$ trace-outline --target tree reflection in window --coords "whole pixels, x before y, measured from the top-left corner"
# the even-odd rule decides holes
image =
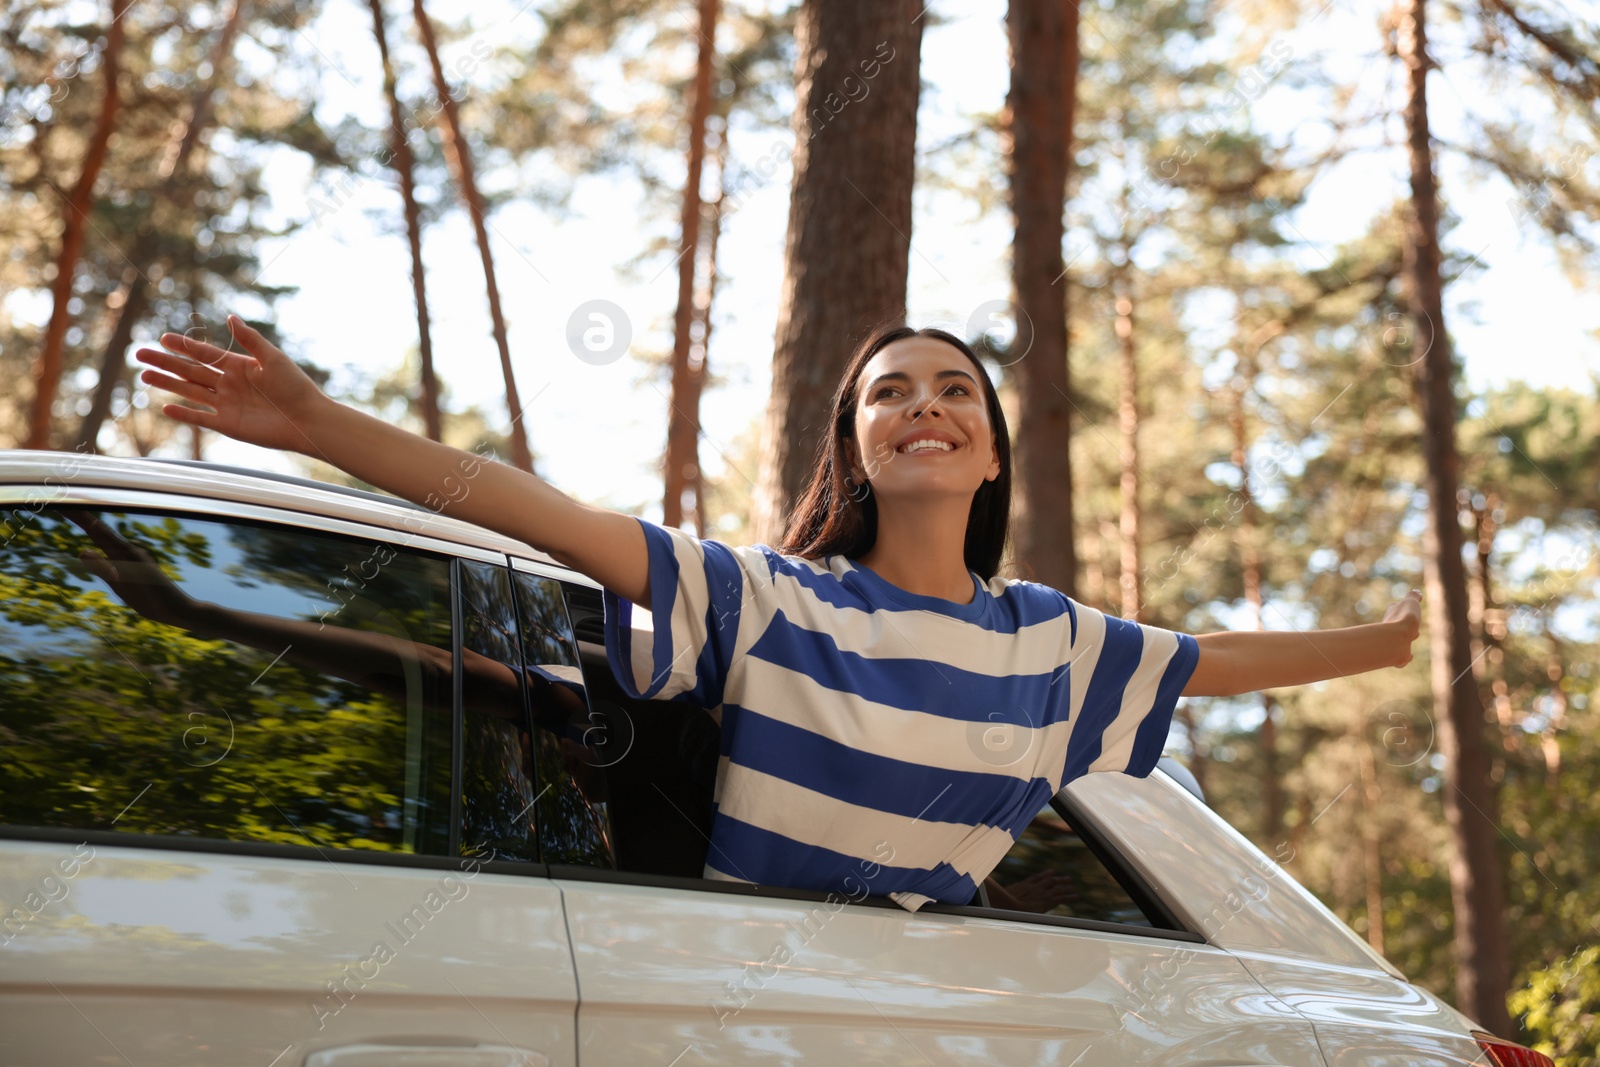
[[[451,724],[449,566],[446,560],[373,542],[288,528],[119,511],[11,508],[0,515],[0,822],[443,855],[448,839]]]
[[[522,629],[524,662],[535,724],[533,751],[539,790],[536,808],[542,859],[548,863],[614,868],[604,775],[599,770],[616,754],[616,732],[608,721],[592,709],[584,689],[577,645],[559,581],[522,572],[513,574]]]
[[[531,734],[522,688],[516,609],[506,567],[464,561],[459,565],[463,631],[463,759],[461,852],[467,855],[531,861],[538,860],[534,805],[535,792]],[[468,662],[471,656],[492,661],[488,664]]]

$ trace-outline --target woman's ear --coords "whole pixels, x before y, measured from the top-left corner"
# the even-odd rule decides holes
[[[992,481],[997,478],[1001,470],[1001,465],[998,451],[996,435],[991,434],[991,462],[985,475],[985,481]]]
[[[844,475],[847,481],[858,482],[864,480],[860,470],[860,466],[856,443],[851,439],[847,438],[842,441],[841,454],[844,466]]]

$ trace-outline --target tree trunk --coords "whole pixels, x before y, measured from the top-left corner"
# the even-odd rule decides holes
[[[1084,585],[1079,590],[1084,604],[1103,609],[1107,605],[1105,551],[1104,541],[1097,528],[1085,532],[1083,570]]]
[[[1517,745],[1514,715],[1504,668],[1504,612],[1496,606],[1493,595],[1492,564],[1493,548],[1498,526],[1494,516],[1500,501],[1494,492],[1485,493],[1483,506],[1472,505],[1477,566],[1469,604],[1469,612],[1474,638],[1472,653],[1482,678],[1488,683],[1492,698],[1493,716],[1498,725],[1502,747],[1506,756],[1514,755]]]
[[[699,264],[700,228],[703,205],[701,187],[705,153],[706,129],[711,100],[711,79],[716,56],[715,43],[719,0],[699,0],[699,48],[689,120],[686,176],[680,218],[680,251],[678,259],[678,292],[674,323],[674,345],[671,360],[671,393],[664,470],[663,525],[678,528],[683,520],[683,498],[687,489],[698,481],[699,389],[696,372],[691,366],[692,330],[696,320],[696,281]]]
[[[707,279],[704,301],[696,308],[696,318],[700,325],[700,359],[698,363],[691,359],[692,410],[698,413],[700,398],[709,373],[708,360],[718,276],[718,253],[722,223],[728,149],[727,130],[725,122],[719,140],[716,154],[718,197],[711,204],[707,224],[710,230],[707,241]],[[708,511],[706,497],[704,470],[696,459],[695,476],[690,485],[695,502],[694,520],[697,537],[704,538],[708,535]]]
[[[121,52],[125,38],[124,14],[130,0],[110,0],[111,21],[106,31],[106,44],[101,57],[104,90],[95,127],[91,134],[80,174],[67,198],[63,218],[62,243],[56,261],[56,274],[52,284],[52,311],[34,368],[35,392],[25,447],[35,449],[49,448],[53,406],[58,392],[63,369],[65,336],[71,321],[69,305],[72,298],[75,269],[82,251],[94,184],[105,160],[121,102],[119,81]]]
[[[89,410],[80,426],[76,446],[79,451],[97,451],[98,435],[108,415],[115,388],[126,376],[126,350],[132,342],[132,334],[149,305],[147,286],[150,267],[156,255],[156,235],[148,220],[140,228],[128,258],[130,264],[115,325],[101,359],[101,369]],[[211,75],[197,88],[185,120],[175,127],[157,172],[164,182],[185,170],[201,135],[210,120],[214,94],[241,22],[243,4],[237,0],[230,5],[211,53]]]
[[[919,0],[888,0],[868,4],[850,0],[806,0],[798,16],[794,171],[785,255],[785,272],[775,339],[772,390],[763,430],[762,465],[754,506],[754,535],[758,541],[777,542],[787,525],[790,506],[816,466],[832,396],[854,343],[880,322],[904,317],[911,227],[922,16]]]
[[[1446,760],[1445,808],[1454,848],[1450,868],[1457,954],[1457,992],[1459,1007],[1496,1035],[1509,1036],[1510,1022],[1505,1001],[1510,972],[1502,868],[1497,846],[1498,797],[1490,777],[1483,708],[1471,661],[1466,582],[1457,500],[1458,464],[1455,440],[1456,405],[1453,390],[1453,357],[1443,315],[1437,201],[1427,103],[1426,0],[1408,0],[1399,35],[1401,57],[1407,68],[1406,116],[1412,202],[1404,253],[1418,357],[1416,385],[1422,410],[1425,483],[1429,504],[1425,543],[1426,584],[1433,693],[1441,751]]]
[[[1355,740],[1355,747],[1360,765],[1362,815],[1359,828],[1362,844],[1367,920],[1367,939],[1372,948],[1381,955],[1385,952],[1381,854],[1376,817],[1382,809],[1381,793],[1377,779],[1374,756],[1365,736],[1370,734],[1370,728]]]
[[[1121,551],[1120,586],[1120,609],[1122,618],[1141,621],[1144,614],[1144,593],[1140,561],[1142,516],[1140,506],[1138,382],[1131,282],[1124,277],[1121,294],[1116,299],[1115,331],[1119,341],[1119,421],[1121,453],[1120,495],[1121,499],[1120,537]]]
[[[1202,742],[1194,716],[1192,706],[1188,704],[1180,704],[1175,713],[1175,718],[1184,728],[1191,750],[1190,770],[1200,788],[1202,795],[1206,794],[1209,774],[1209,760]]]
[[[124,284],[116,311],[117,316],[108,342],[102,354],[100,371],[92,397],[90,409],[83,419],[74,447],[77,452],[98,452],[97,442],[100,431],[108,417],[117,385],[126,379],[126,350],[132,342],[133,331],[149,306],[146,276],[142,268],[130,267],[124,271]],[[136,238],[134,252],[142,251],[144,242]],[[133,258],[134,263],[147,261]]]
[[[1120,598],[1121,538],[1117,524],[1103,514],[1099,521],[1098,552],[1101,568],[1101,598],[1095,606],[1108,613],[1114,610],[1114,595]],[[1114,563],[1117,573],[1112,573]]]
[[[1565,719],[1568,708],[1568,698],[1563,688],[1564,674],[1563,658],[1558,640],[1547,628],[1546,635],[1552,646],[1546,662],[1546,675],[1550,683],[1548,692],[1549,708],[1541,735],[1541,750],[1546,766],[1546,788],[1553,804],[1559,810],[1563,810],[1565,805],[1560,788],[1561,761],[1560,736],[1566,725]]]
[[[451,91],[440,59],[433,27],[422,0],[413,0],[413,10],[419,33],[429,58],[436,92],[442,105],[443,121],[440,127],[442,144],[472,221],[484,274],[494,338],[497,344],[510,416],[509,434],[513,465],[531,473],[533,464],[522,419],[522,406],[515,382],[506,329],[489,241],[483,200],[477,186],[470,151],[460,121],[459,109]]]
[[[414,303],[418,323],[420,362],[420,404],[426,435],[435,442],[443,439],[438,385],[434,369],[429,316],[422,256],[420,210],[415,197],[414,162],[407,135],[407,129],[398,96],[394,68],[389,54],[382,0],[369,0],[376,41],[382,63],[384,90],[389,107],[393,164],[400,182],[411,262]]]
[[[1254,357],[1241,355],[1238,379],[1230,394],[1230,425],[1233,439],[1232,458],[1240,477],[1239,544],[1244,598],[1251,609],[1255,630],[1264,630],[1263,568],[1258,513],[1251,486],[1248,453],[1249,442],[1246,424],[1245,397],[1254,385],[1257,370]],[[1262,758],[1262,795],[1263,809],[1261,832],[1263,840],[1274,845],[1281,840],[1284,812],[1274,715],[1277,703],[1272,693],[1262,692],[1260,696],[1264,716],[1258,737]]]
[[[1017,379],[1019,409],[1016,429],[1017,553],[1036,579],[1076,598],[1077,565],[1070,452],[1071,414],[1065,269],[1063,265],[1064,211],[1072,138],[1078,66],[1078,5],[1057,0],[1010,0],[1007,17],[1011,52],[1011,81],[1007,101],[1010,193],[1015,225],[1012,268],[1018,343],[1031,334],[1031,347],[1011,366]]]

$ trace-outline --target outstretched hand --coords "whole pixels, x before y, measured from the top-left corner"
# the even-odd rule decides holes
[[[1402,600],[1390,606],[1385,613],[1383,622],[1396,624],[1403,644],[1398,653],[1396,666],[1404,666],[1410,663],[1412,659],[1411,646],[1419,635],[1421,622],[1420,591],[1412,589]]]
[[[157,370],[143,370],[140,380],[187,400],[191,404],[163,404],[162,413],[178,421],[208,429],[245,442],[271,448],[307,452],[317,450],[306,430],[325,395],[294,362],[236,315],[227,319],[232,337],[243,350],[225,349],[175,333],[164,333],[159,341],[168,351],[140,348],[135,358]]]

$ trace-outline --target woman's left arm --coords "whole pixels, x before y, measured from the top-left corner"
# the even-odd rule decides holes
[[[1201,655],[1182,696],[1227,696],[1307,683],[1408,664],[1412,658],[1411,646],[1420,631],[1420,594],[1414,591],[1389,608],[1381,622],[1321,631],[1238,631],[1197,635]]]

